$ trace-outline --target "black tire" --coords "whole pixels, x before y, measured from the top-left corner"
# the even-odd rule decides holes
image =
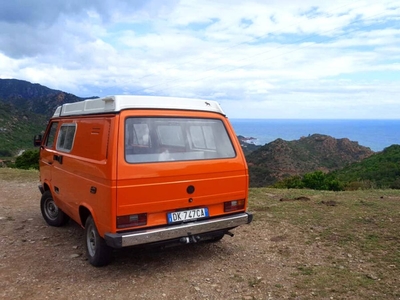
[[[69,216],[64,213],[55,203],[52,196],[51,192],[48,190],[42,194],[40,206],[42,215],[44,219],[47,223],[48,225],[56,227],[60,227],[66,224],[69,220]]]
[[[104,266],[110,263],[112,256],[112,248],[108,246],[103,238],[99,234],[92,216],[89,216],[86,221],[85,226],[85,242],[88,260],[93,266],[98,267]]]

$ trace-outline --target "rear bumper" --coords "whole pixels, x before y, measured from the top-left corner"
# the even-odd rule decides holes
[[[252,214],[248,213],[238,213],[240,214],[231,215],[217,218],[182,224],[165,227],[122,233],[106,233],[104,237],[108,245],[114,248],[120,248],[129,246],[140,245],[164,241],[173,240],[178,238],[202,234],[215,231],[228,230],[244,224],[249,224],[252,220]]]

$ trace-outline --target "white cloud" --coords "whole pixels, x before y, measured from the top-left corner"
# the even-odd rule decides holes
[[[107,0],[90,4],[76,0],[64,2],[46,0],[30,1],[17,0],[8,2],[0,12],[0,77],[24,79],[81,96],[102,96],[112,93],[132,93],[165,95],[217,99],[233,117],[304,118],[397,118],[394,107],[399,106],[400,56],[400,3],[391,0],[330,1],[304,0],[242,1],[237,0],[211,1],[116,1]]]

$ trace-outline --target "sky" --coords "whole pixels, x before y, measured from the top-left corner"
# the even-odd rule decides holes
[[[0,0],[0,79],[13,78],[28,81],[83,97],[125,94],[167,96],[217,100],[230,118],[309,119],[400,119],[400,0],[337,0],[333,1],[307,0],[204,0],[200,1],[188,0],[105,0],[99,1],[65,0]]]

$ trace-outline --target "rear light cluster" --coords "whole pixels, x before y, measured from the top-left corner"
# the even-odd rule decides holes
[[[139,226],[146,225],[147,223],[147,213],[141,213],[143,214],[138,214],[122,216],[117,217],[117,228],[119,229],[123,228]]]
[[[239,200],[236,200],[232,201],[224,202],[224,212],[229,212],[239,210],[241,210],[245,208],[245,200],[243,199]]]

